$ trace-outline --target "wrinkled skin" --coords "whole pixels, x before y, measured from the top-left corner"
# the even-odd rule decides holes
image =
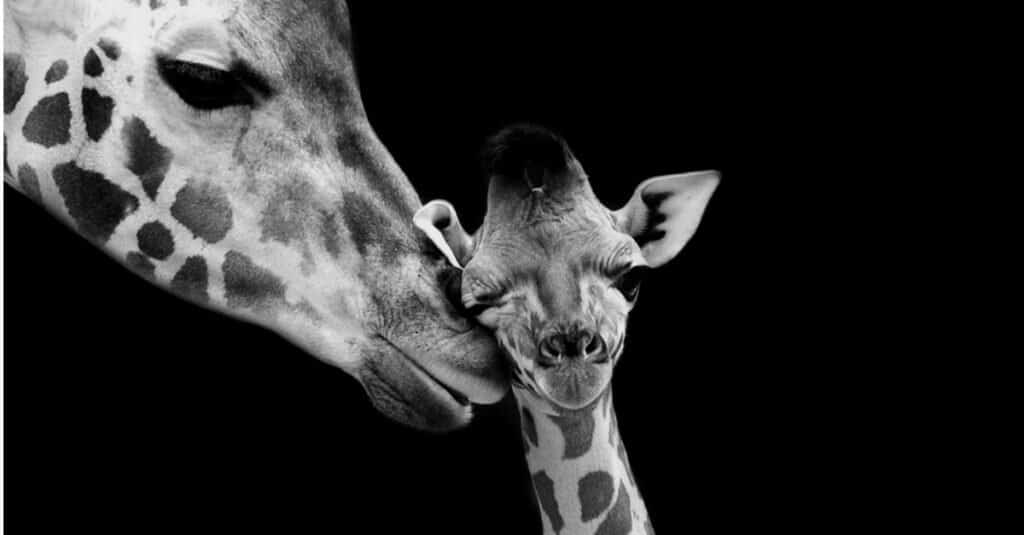
[[[492,336],[460,315],[441,290],[453,270],[409,224],[420,202],[412,186],[367,123],[352,60],[348,11],[342,2],[314,1],[19,2],[5,1],[5,83],[24,86],[23,94],[5,92],[6,182],[38,202],[120,262],[173,293],[207,307],[272,329],[317,357],[340,366],[362,383],[375,407],[400,422],[423,429],[444,430],[464,426],[472,417],[471,402],[492,403],[504,396],[507,385]],[[60,110],[35,108],[40,99],[65,92],[71,104],[70,128],[61,129]],[[42,80],[59,59],[67,62],[66,76],[51,83]],[[108,126],[82,119],[105,114]],[[117,207],[99,214],[96,206]]]

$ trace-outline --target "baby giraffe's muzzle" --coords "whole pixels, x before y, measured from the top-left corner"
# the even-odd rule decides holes
[[[602,337],[590,329],[577,327],[569,329],[557,330],[542,337],[539,343],[538,364],[547,367],[557,366],[568,361],[595,364],[603,363],[608,360],[607,346]]]

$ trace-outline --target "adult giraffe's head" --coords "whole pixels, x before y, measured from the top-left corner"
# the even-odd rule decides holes
[[[411,220],[420,203],[414,190],[368,124],[353,70],[348,11],[343,3],[327,1],[145,0],[5,0],[4,58],[5,82],[5,179],[129,267],[185,298],[277,331],[316,356],[336,364],[359,379],[377,408],[400,421],[422,428],[446,429],[464,425],[471,417],[470,402],[495,402],[507,389],[491,336],[461,317],[442,292],[453,270],[412,227]],[[117,338],[114,329],[96,336]],[[175,325],[159,326],[173,333]]]
[[[635,303],[644,271],[663,265],[676,256],[695,231],[719,179],[718,172],[708,171],[656,177],[641,183],[626,206],[614,212],[596,199],[584,170],[561,138],[546,130],[530,126],[514,126],[496,135],[484,151],[485,168],[490,180],[486,216],[480,229],[472,236],[462,228],[451,205],[443,201],[428,202],[415,216],[416,223],[453,264],[465,266],[462,279],[462,301],[476,315],[481,323],[495,330],[500,347],[512,359],[513,383],[542,396],[556,410],[585,408],[607,388],[613,368],[623,350],[627,315]]]

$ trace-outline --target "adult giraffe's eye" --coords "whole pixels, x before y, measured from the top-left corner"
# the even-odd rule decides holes
[[[189,105],[200,110],[215,110],[233,106],[252,106],[253,96],[232,72],[201,64],[160,57],[157,62],[158,71],[163,80]]]
[[[619,275],[615,282],[615,286],[623,295],[627,301],[632,302],[637,298],[641,282],[650,268],[646,266],[636,266],[631,268]]]

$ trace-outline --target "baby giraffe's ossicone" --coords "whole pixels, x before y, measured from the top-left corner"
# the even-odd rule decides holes
[[[691,237],[719,180],[718,172],[708,171],[655,177],[641,183],[624,208],[610,211],[595,197],[583,168],[560,137],[540,127],[521,125],[505,129],[490,140],[484,151],[484,167],[489,179],[487,210],[482,226],[472,235],[464,231],[452,206],[445,201],[430,201],[415,215],[415,222],[454,266],[462,267],[461,296],[465,308],[494,333],[511,369],[513,392],[521,410],[527,458],[546,533],[590,534],[652,533],[647,513],[635,484],[617,427],[610,391],[611,372],[623,353],[627,314],[635,305],[643,272],[671,261]]]

